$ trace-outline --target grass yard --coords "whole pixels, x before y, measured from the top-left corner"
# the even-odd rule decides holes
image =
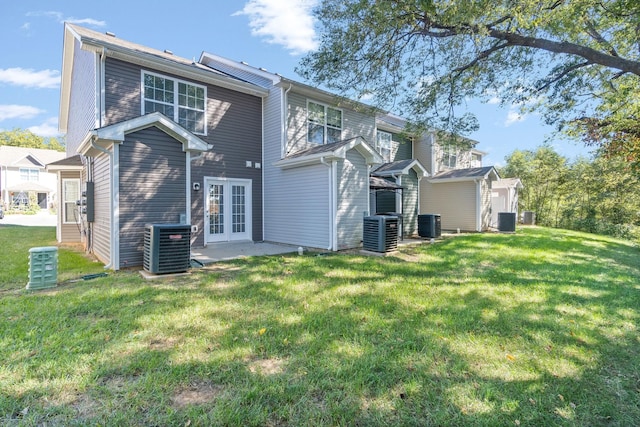
[[[26,270],[11,266],[17,256],[13,251],[0,251],[0,265],[12,267],[9,278],[3,267],[0,279],[0,425],[163,425],[319,426],[323,425],[572,426],[640,426],[640,251],[634,244],[605,237],[543,228],[521,228],[517,234],[474,234],[403,250],[385,258],[340,254],[271,256],[220,263],[181,278],[147,282],[134,272],[122,272],[93,280],[72,282],[47,291],[25,292]],[[80,255],[61,256],[59,271],[79,275],[96,272],[96,267]],[[6,243],[15,230],[0,226],[0,240]],[[51,229],[39,245],[50,244]]]

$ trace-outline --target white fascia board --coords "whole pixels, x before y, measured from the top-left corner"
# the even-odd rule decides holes
[[[62,133],[67,133],[71,86],[72,73],[75,39],[79,40],[80,38],[78,34],[65,24],[63,40],[63,55],[61,77],[60,97],[58,130]]]
[[[320,164],[324,161],[330,161],[344,158],[344,156],[341,156],[335,152],[328,152],[324,153],[320,153],[307,156],[303,156],[294,158],[284,159],[279,160],[273,163],[274,166],[279,167],[283,169],[289,169],[293,168],[306,166],[314,164]]]
[[[133,52],[128,49],[115,45],[87,40],[83,40],[82,48],[91,51],[102,51],[104,48],[107,56],[154,69],[162,72],[169,73],[194,80],[233,90],[239,92],[260,97],[266,97],[268,94],[268,90],[253,84],[244,82],[224,76],[202,69],[198,69],[191,66],[179,63],[142,52]]]

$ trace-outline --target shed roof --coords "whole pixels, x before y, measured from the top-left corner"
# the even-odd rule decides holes
[[[397,184],[387,180],[381,177],[370,176],[369,180],[371,189],[386,189],[391,190],[402,189],[403,187]]]
[[[428,181],[435,183],[441,182],[464,181],[473,181],[479,179],[485,179],[493,175],[497,181],[499,179],[499,175],[493,166],[486,166],[484,167],[458,169],[454,169],[439,173],[431,177]]]
[[[404,175],[408,173],[410,169],[414,169],[419,177],[428,176],[428,174],[426,170],[418,160],[414,159],[409,159],[405,160],[401,160],[384,164],[377,168],[372,174],[378,176]]]

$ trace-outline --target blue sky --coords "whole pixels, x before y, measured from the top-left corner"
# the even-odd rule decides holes
[[[21,1],[4,1],[0,10],[0,130],[29,129],[40,136],[60,136],[57,131],[63,31],[63,21],[70,21],[97,31],[109,31],[126,40],[162,50],[167,49],[182,57],[198,59],[203,50],[272,71],[292,79],[303,81],[293,70],[303,54],[318,45],[310,12],[316,0],[228,0],[222,1],[182,0],[178,3],[112,0],[100,2],[77,1],[25,0]],[[504,157],[516,149],[533,149],[543,143],[553,130],[544,125],[535,114],[520,116],[515,106],[500,107],[496,104],[480,104],[472,101],[469,106],[480,122],[480,130],[469,136],[481,143],[476,147],[489,153],[483,164],[504,165]],[[589,151],[577,142],[551,141],[552,146],[561,154],[572,159],[581,154],[588,155]]]

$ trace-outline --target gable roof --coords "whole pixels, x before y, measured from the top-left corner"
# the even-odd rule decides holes
[[[76,41],[80,43],[80,48],[104,57],[110,57],[133,63],[159,71],[173,74],[200,82],[214,85],[260,97],[265,97],[268,91],[261,87],[236,78],[228,74],[217,71],[198,62],[177,56],[167,50],[162,51],[120,39],[109,33],[101,33],[73,24],[65,23],[64,32],[63,57],[61,81],[60,117],[59,124],[60,131],[66,132],[68,121],[74,51],[76,47]]]
[[[391,190],[402,189],[402,186],[387,180],[381,177],[370,176],[369,180],[370,188],[375,189],[380,189]]]
[[[381,163],[383,158],[365,141],[363,137],[359,136],[353,138],[333,143],[314,146],[308,149],[299,151],[288,156],[274,163],[274,165],[284,169],[298,167],[346,158],[346,153],[352,149],[355,149],[364,157],[367,164]]]
[[[9,146],[0,146],[0,165],[10,167],[27,167],[44,168],[46,164],[55,161],[65,158],[65,153],[53,150],[32,148]]]
[[[183,151],[194,151],[198,152],[207,151],[214,147],[192,133],[159,112],[155,112],[90,131],[78,148],[79,153],[85,155],[94,155],[98,154],[100,150],[97,146],[104,149],[112,143],[119,143],[123,142],[127,134],[154,126],[183,144]]]
[[[482,167],[459,169],[454,169],[439,173],[433,176],[429,180],[429,182],[436,183],[448,182],[471,181],[482,179],[487,179],[492,175],[496,181],[500,179],[496,169],[492,166],[485,166],[487,167]]]
[[[82,159],[80,155],[76,155],[66,158],[50,163],[46,164],[46,171],[69,170],[83,170],[83,164]]]
[[[378,168],[372,172],[372,175],[381,176],[404,175],[408,174],[409,170],[413,169],[419,177],[423,177],[428,176],[428,172],[417,159],[407,159],[383,164]]]
[[[513,188],[520,189],[524,188],[523,184],[519,178],[503,178],[492,184],[493,189],[494,188]]]

